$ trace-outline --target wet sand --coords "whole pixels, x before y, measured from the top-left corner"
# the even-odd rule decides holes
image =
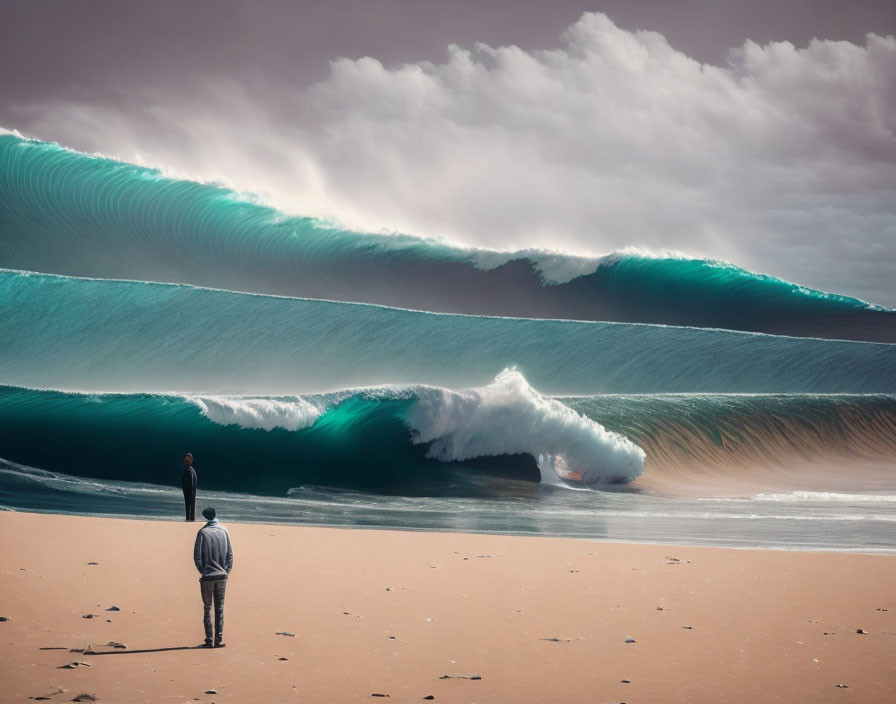
[[[387,701],[468,703],[539,702],[888,702],[896,688],[896,556],[669,547],[544,538],[229,524],[236,560],[227,591],[224,649],[196,649],[203,638],[201,598],[191,550],[200,523],[145,521],[2,512],[0,516],[0,617],[1,702],[18,702],[44,696],[59,703],[88,692],[104,702],[342,702]]]

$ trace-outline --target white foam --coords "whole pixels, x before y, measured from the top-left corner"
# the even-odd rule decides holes
[[[553,285],[565,284],[576,278],[594,273],[601,266],[609,266],[624,258],[632,256],[648,259],[678,259],[687,260],[702,259],[677,250],[665,249],[656,251],[633,247],[627,247],[601,255],[573,254],[568,252],[538,249],[533,248],[509,251],[482,249],[470,249],[467,254],[476,267],[489,271],[513,260],[529,259],[546,284]],[[711,260],[704,260],[711,264]]]
[[[794,503],[801,502],[852,503],[896,503],[896,494],[859,494],[827,492],[795,491],[788,493],[761,493],[752,498],[756,501]]]
[[[220,425],[238,425],[244,428],[258,428],[269,430],[280,428],[292,431],[310,427],[321,414],[321,411],[300,397],[285,399],[253,398],[218,396],[190,396],[186,398],[193,403],[213,422]]]
[[[544,483],[561,483],[559,478],[574,478],[586,484],[594,484],[631,481],[642,473],[645,453],[627,438],[611,432],[556,400],[542,396],[529,386],[523,375],[513,369],[505,369],[489,386],[459,391],[440,389],[423,389],[406,414],[406,422],[412,428],[414,444],[432,443],[426,455],[444,461],[464,460],[482,456],[528,453],[537,459]]]

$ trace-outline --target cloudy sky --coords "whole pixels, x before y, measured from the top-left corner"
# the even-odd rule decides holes
[[[497,249],[539,248],[597,255],[628,247],[659,253],[671,251],[732,261],[749,269],[896,307],[896,5],[890,0],[842,1],[812,0],[733,2],[718,0],[495,1],[337,0],[330,2],[171,2],[0,0],[0,126],[75,148],[156,166],[175,176],[226,183],[294,213],[333,219],[360,230],[404,232]]]

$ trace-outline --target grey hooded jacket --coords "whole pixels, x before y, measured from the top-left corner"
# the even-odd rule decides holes
[[[228,532],[216,518],[209,521],[198,531],[194,548],[194,563],[200,574],[200,581],[205,581],[226,579],[233,566],[233,552]]]

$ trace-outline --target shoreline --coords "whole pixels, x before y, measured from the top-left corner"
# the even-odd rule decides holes
[[[50,701],[70,701],[81,692],[95,694],[100,701],[359,702],[387,693],[390,701],[482,702],[529,701],[667,702],[779,700],[801,702],[884,702],[896,687],[896,558],[890,555],[694,547],[528,536],[227,522],[236,558],[227,591],[224,650],[193,649],[202,639],[201,604],[191,547],[201,521],[104,518],[4,510],[0,515],[0,612],[0,647],[7,702],[48,695]],[[74,661],[88,663],[73,669],[57,669]],[[482,679],[447,678],[443,675],[478,675]]]
[[[784,546],[699,544],[691,542],[661,542],[645,540],[630,540],[565,534],[531,533],[482,529],[454,529],[441,527],[437,528],[394,525],[368,525],[286,522],[233,519],[227,521],[227,525],[245,525],[249,526],[295,528],[316,528],[343,531],[381,531],[387,533],[414,533],[544,539],[579,541],[613,545],[626,545],[665,548],[696,548],[702,550],[725,550],[759,552],[787,552],[836,555],[840,554],[888,556],[896,557],[896,548],[843,548]],[[128,515],[121,513],[92,513],[70,512],[34,508],[22,509],[0,506],[0,514],[9,513],[85,518],[108,520],[120,520],[179,524],[185,522],[182,518],[145,515]],[[197,530],[205,522],[201,517],[196,520]]]

